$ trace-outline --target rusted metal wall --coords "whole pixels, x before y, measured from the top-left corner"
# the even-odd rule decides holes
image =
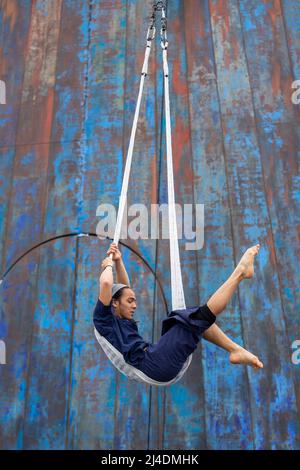
[[[254,280],[243,283],[219,321],[220,325],[232,338],[260,356],[266,366],[261,372],[230,364],[226,352],[202,341],[183,380],[168,389],[156,389],[130,382],[114,370],[93,338],[91,316],[97,297],[100,261],[106,254],[107,242],[92,238],[67,237],[49,242],[25,255],[0,285],[1,311],[0,338],[6,344],[6,364],[0,365],[0,447],[6,449],[300,449],[300,365],[291,363],[292,343],[300,337],[299,300],[299,106],[291,101],[293,81],[300,80],[300,0],[169,0],[167,5],[175,183],[177,203],[205,203],[205,244],[200,251],[187,251],[180,241],[184,284],[188,305],[203,302],[227,278],[245,248],[259,241],[262,246]],[[69,232],[94,232],[97,224],[96,207],[105,202],[117,205],[139,81],[151,3],[138,0],[0,0],[0,79],[6,84],[6,104],[0,104],[0,264],[2,274],[11,263],[38,242]],[[128,203],[166,203],[166,171],[162,101],[161,49],[157,39],[150,65],[137,136]],[[138,317],[142,334],[151,340],[158,337],[165,312],[163,300],[151,273],[136,255],[124,247],[124,258],[138,297]],[[128,244],[143,255],[159,276],[170,303],[168,240],[129,240]]]

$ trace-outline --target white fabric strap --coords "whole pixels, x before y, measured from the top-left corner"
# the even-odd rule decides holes
[[[188,357],[179,373],[171,381],[163,382],[157,381],[149,377],[140,370],[125,362],[123,355],[104,337],[94,328],[94,332],[97,340],[101,347],[103,351],[114,366],[117,369],[123,374],[129,378],[129,379],[151,385],[160,386],[168,386],[173,384],[180,380],[186,371],[190,364],[192,360],[192,354]]]
[[[170,252],[171,285],[172,305],[172,310],[186,309],[184,294],[179,253],[178,237],[175,202],[173,165],[172,142],[169,91],[169,74],[167,56],[167,45],[162,42],[165,97],[166,134],[167,152],[168,201],[169,234]],[[119,205],[116,226],[114,236],[114,243],[118,244],[120,238],[123,219],[125,210],[132,159],[137,126],[139,115],[145,77],[147,75],[149,58],[151,50],[152,40],[149,41],[151,31],[148,28],[147,39],[147,44],[141,78],[138,97],[130,139],[123,179],[121,193],[119,199]],[[152,29],[152,39],[155,37],[155,28]],[[165,10],[162,8],[162,18],[165,18]]]
[[[148,28],[147,39],[147,43],[141,77],[139,91],[131,133],[123,178],[121,193],[119,199],[119,204],[116,224],[113,243],[118,244],[120,238],[122,225],[126,203],[131,165],[137,126],[140,110],[141,101],[143,93],[144,84],[145,78],[148,72],[148,67],[149,57],[151,50],[152,40],[155,36],[155,28],[153,28],[152,32]],[[150,40],[150,34],[152,35]]]
[[[170,250],[171,278],[172,310],[186,309],[184,294],[181,271],[179,252],[175,202],[172,145],[170,110],[168,69],[167,52],[167,41],[162,40],[164,77],[165,97],[166,132],[167,154],[168,199],[169,236]],[[119,205],[116,226],[114,236],[114,243],[118,244],[120,238],[122,225],[126,203],[131,166],[135,139],[145,78],[147,74],[149,58],[152,42],[155,36],[155,28],[153,25],[148,29],[147,38],[147,44],[141,78],[139,91],[131,133],[130,140],[124,172],[121,193],[119,199]],[[95,335],[104,352],[116,368],[130,379],[136,380],[151,385],[163,386],[170,385],[177,382],[183,375],[191,363],[192,357],[192,353],[187,359],[181,370],[174,379],[168,382],[159,382],[152,379],[139,370],[126,363],[122,354],[117,350],[103,337],[95,330]],[[162,7],[162,18],[165,18],[165,11]],[[163,35],[166,39],[166,30]]]
[[[182,278],[179,251],[178,236],[176,216],[174,185],[173,160],[172,149],[171,119],[170,114],[169,87],[169,73],[167,57],[167,49],[162,42],[163,52],[164,84],[165,96],[166,135],[167,153],[167,168],[168,190],[169,237],[170,247],[171,282],[172,306],[172,310],[178,310],[186,308]]]

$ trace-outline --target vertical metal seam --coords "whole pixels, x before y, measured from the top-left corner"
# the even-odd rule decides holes
[[[86,127],[88,116],[88,106],[89,84],[89,74],[91,62],[90,50],[91,44],[91,28],[92,20],[93,4],[93,0],[89,0],[88,7],[88,33],[86,51],[86,60],[84,73],[83,96],[82,108],[83,112],[81,127],[80,131],[79,148],[79,168],[81,181],[77,199],[78,211],[77,216],[77,220],[79,224],[79,230],[82,231],[81,222],[81,215],[82,209],[85,179],[86,154],[87,140]]]
[[[159,154],[158,163],[157,193],[156,199],[158,204],[160,199],[160,189],[162,166],[162,131],[163,113],[164,91],[162,94],[160,132]],[[160,392],[158,389],[156,395],[152,386],[149,386],[149,409],[148,432],[148,436],[147,449],[150,449],[151,422],[152,412],[152,408],[154,408],[153,413],[155,409],[152,405],[152,401],[157,397]],[[152,313],[152,336],[151,340],[153,344],[155,337],[154,335],[156,320],[156,314],[157,286],[156,278],[155,278],[153,294]],[[157,87],[157,72],[155,75],[154,92],[155,128],[155,146],[157,152],[157,142],[158,128],[156,116]],[[155,253],[154,268],[155,276],[157,276],[158,255],[159,249],[159,232],[158,237],[155,242]],[[157,51],[156,43],[154,40],[154,61],[156,61]],[[159,412],[157,414],[157,420],[159,417]]]
[[[77,197],[78,210],[77,217],[77,225],[79,222],[79,230],[81,230],[81,226],[80,215],[82,208],[84,185],[85,158],[86,146],[86,128],[87,114],[89,77],[90,59],[91,27],[92,14],[93,0],[89,0],[88,7],[88,28],[86,52],[86,60],[84,72],[83,100],[82,105],[83,111],[79,142],[79,166],[80,176],[82,177],[80,189],[80,198]],[[65,448],[68,449],[70,436],[70,411],[72,391],[72,380],[74,332],[75,312],[77,307],[76,302],[78,271],[78,264],[79,242],[78,237],[76,237],[75,267],[73,297],[72,320],[70,339],[70,354],[69,373],[68,396],[67,416],[66,425],[66,433]]]
[[[124,155],[126,155],[125,130],[126,123],[125,114],[126,95],[127,75],[126,71],[127,67],[128,43],[128,0],[125,0],[125,15],[126,19],[125,34],[125,50],[123,83],[123,105],[122,128],[122,155],[123,159],[122,163],[124,168]],[[117,417],[118,407],[116,401],[114,404],[114,434],[113,439],[114,443],[114,447],[117,448],[116,439],[118,435],[117,430]],[[116,396],[119,396],[120,384],[120,375],[118,371],[114,371]]]
[[[224,121],[222,111],[219,88],[218,83],[218,77],[216,61],[215,52],[215,45],[214,40],[212,22],[211,24],[212,17],[210,0],[208,0],[208,8],[210,16],[210,20],[209,23],[211,35],[213,60],[214,71],[216,79],[216,89],[218,104],[219,111],[220,123],[222,138],[222,147],[224,166],[226,178],[227,196],[228,206],[230,218],[230,227],[232,243],[233,253],[233,258],[234,266],[236,266],[236,249],[234,236],[233,221],[233,212],[231,202],[231,194],[229,182],[229,176],[227,158],[227,153],[225,148],[224,139]],[[237,291],[237,295],[239,307],[239,313],[241,332],[242,338],[244,342],[244,330],[243,319],[241,313],[241,303],[239,289],[238,287]],[[251,392],[248,372],[246,369],[246,378],[248,394],[248,398],[250,407],[252,408]],[[255,448],[254,442],[254,438],[253,417],[251,411],[251,427],[252,443]]]
[[[69,366],[69,373],[67,395],[67,406],[66,427],[65,450],[67,450],[70,444],[69,440],[70,432],[71,399],[72,393],[72,382],[73,362],[74,340],[75,322],[76,316],[75,314],[77,305],[76,304],[77,285],[78,275],[78,269],[79,247],[79,239],[80,238],[76,237],[75,250],[75,262],[74,279],[74,283],[72,295],[72,315],[71,324],[70,343]]]
[[[32,320],[31,335],[30,333],[28,348],[30,352],[28,355],[26,370],[26,374],[28,375],[28,381],[26,380],[25,400],[24,407],[24,417],[22,425],[23,432],[22,433],[22,446],[24,443],[24,433],[26,421],[26,417],[28,412],[28,400],[31,380],[30,379],[31,360],[31,356],[34,333],[34,326],[35,314],[33,314]],[[43,210],[41,219],[41,228],[40,232],[43,233],[45,226],[45,215],[48,198],[48,186],[49,166],[51,155],[52,144],[49,141],[49,152],[47,162],[47,166],[45,178],[45,188],[41,198],[41,204],[44,210]],[[37,299],[39,279],[40,265],[40,248],[37,254],[37,271],[34,283],[35,283],[34,299]],[[61,27],[63,7],[63,1],[60,4],[60,22],[58,35],[57,40],[57,45],[58,47],[60,39],[61,33]],[[55,90],[56,78],[57,64],[58,52],[58,48],[57,48],[56,55],[56,59],[54,77],[54,81],[53,90]],[[54,107],[53,108],[52,121],[53,123]],[[52,124],[51,122],[51,133],[52,131]],[[32,9],[31,12],[32,15]],[[20,106],[21,109],[21,103]],[[20,113],[19,116],[20,119]]]
[[[186,67],[186,72],[187,76],[186,80],[187,88],[188,119],[189,123],[190,150],[190,157],[191,167],[193,171],[193,177],[194,175],[194,163],[195,161],[193,152],[192,139],[192,134],[191,125],[192,121],[191,116],[190,89],[188,73],[189,69],[188,65],[187,46],[186,40],[185,15],[185,4],[183,1],[183,33],[185,49]],[[202,361],[203,357],[202,352],[202,345],[199,341],[201,360],[201,368],[200,372],[202,379],[201,383],[202,387],[203,404],[205,404],[205,394],[204,373]],[[205,405],[203,410],[204,418],[204,436],[205,448],[207,448],[206,422],[206,409]],[[196,256],[196,267],[197,285],[200,285],[199,278],[199,258],[200,257]],[[194,207],[195,209],[195,185],[193,179],[193,185],[192,198]],[[199,290],[197,289],[198,306],[201,302],[199,294]]]

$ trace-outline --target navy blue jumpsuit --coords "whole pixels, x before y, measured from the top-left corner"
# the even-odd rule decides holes
[[[93,319],[95,327],[100,335],[104,336],[123,356],[125,361],[141,371],[154,380],[162,382],[166,382],[171,380],[177,376],[189,355],[194,352],[203,333],[207,329],[215,322],[216,318],[207,305],[192,307],[187,308],[183,310],[176,310],[169,313],[167,318],[162,323],[162,332],[161,337],[156,344],[146,342],[139,334],[137,324],[133,319],[129,320],[120,318],[114,314],[112,305],[106,306],[98,299],[94,312]]]

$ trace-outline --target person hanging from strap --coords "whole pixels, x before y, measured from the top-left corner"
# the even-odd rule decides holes
[[[251,365],[257,369],[264,366],[258,358],[234,343],[215,325],[216,318],[224,309],[241,280],[252,277],[254,256],[258,253],[259,244],[247,250],[236,269],[231,276],[209,300],[205,305],[186,308],[182,277],[178,241],[175,204],[169,88],[169,73],[167,57],[168,42],[167,37],[167,21],[163,2],[156,2],[154,6],[147,34],[147,43],[138,96],[125,166],[113,243],[108,250],[108,256],[103,262],[103,271],[100,277],[100,293],[94,313],[94,329],[96,337],[104,352],[116,368],[130,379],[137,380],[151,385],[164,386],[173,384],[181,378],[191,363],[193,353],[202,335],[207,339],[229,351],[231,363]],[[145,77],[147,76],[148,63],[152,42],[155,36],[156,11],[161,11],[161,44],[163,60],[166,132],[168,200],[168,212],[172,310],[162,324],[162,335],[157,344],[148,343],[140,336],[133,316],[137,303],[136,295],[131,287],[118,247],[125,208],[135,138]],[[113,268],[114,261],[116,263],[117,283],[114,283]]]
[[[112,243],[102,264],[102,272],[100,278],[100,288],[99,297],[93,315],[94,326],[100,335],[106,338],[111,345],[122,354],[126,362],[155,381],[165,383],[172,381],[178,374],[188,358],[196,349],[201,337],[229,352],[229,359],[232,364],[238,364],[249,365],[256,369],[262,368],[263,364],[257,357],[230,339],[215,323],[216,319],[224,310],[241,281],[251,278],[254,273],[254,258],[259,250],[259,245],[253,246],[246,251],[236,268],[227,280],[210,298],[204,305],[171,311],[166,319],[162,323],[162,335],[158,342],[154,344],[144,340],[139,333],[137,324],[134,318],[138,304],[136,294],[132,287],[122,260],[121,253],[116,244]],[[116,278],[114,278],[113,269],[114,264],[116,271]]]

